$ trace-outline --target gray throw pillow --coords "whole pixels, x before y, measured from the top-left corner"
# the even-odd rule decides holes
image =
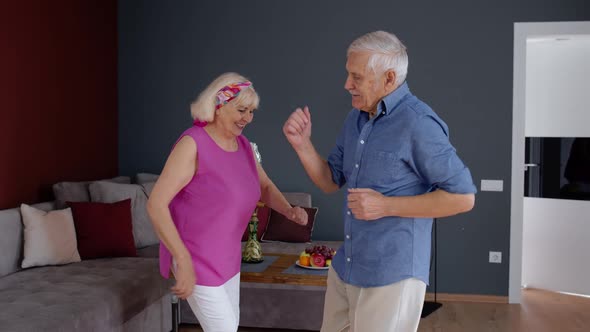
[[[131,198],[133,234],[136,248],[141,248],[159,243],[159,240],[155,233],[151,222],[147,213],[147,196],[142,186],[135,184],[121,184],[102,181],[98,181],[90,184],[89,189],[91,200],[93,202],[112,203]]]
[[[159,174],[145,173],[138,173],[136,176],[136,180],[137,184],[143,185],[143,184],[151,182],[156,182],[159,177]]]
[[[55,199],[56,209],[63,209],[67,208],[66,201],[75,202],[90,202],[90,196],[88,187],[92,181],[84,181],[74,182],[67,181],[54,184],[52,187]],[[129,184],[131,179],[127,176],[121,176],[110,179],[106,179],[102,181],[107,181],[117,183]]]
[[[148,197],[150,196],[156,182],[150,182],[142,184],[144,190]]]
[[[287,200],[291,205],[295,205],[303,207],[312,208],[311,195],[310,193],[302,192],[283,192],[283,194]]]

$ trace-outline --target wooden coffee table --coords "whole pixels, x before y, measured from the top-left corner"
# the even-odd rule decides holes
[[[267,269],[262,272],[241,272],[241,282],[261,283],[290,285],[311,286],[326,286],[327,277],[325,276],[308,274],[287,274],[282,272],[297,262],[299,255],[278,254],[270,253],[265,253],[265,256],[279,256]]]
[[[260,327],[273,329],[284,328],[299,330],[319,331],[322,321],[324,301],[327,281],[327,277],[322,275],[304,273],[300,274],[287,274],[283,272],[295,264],[299,257],[298,255],[272,253],[266,252],[265,257],[277,256],[277,258],[263,272],[241,272],[240,303],[240,308],[248,308],[248,310],[241,310],[240,326]]]

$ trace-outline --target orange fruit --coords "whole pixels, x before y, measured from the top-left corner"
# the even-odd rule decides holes
[[[310,256],[303,256],[303,255],[299,257],[299,261],[300,265],[306,266],[310,266]]]

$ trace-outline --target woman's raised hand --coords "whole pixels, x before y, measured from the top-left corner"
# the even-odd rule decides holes
[[[308,215],[306,211],[303,208],[299,207],[292,207],[290,211],[289,212],[288,218],[294,222],[300,225],[307,225],[308,221]]]

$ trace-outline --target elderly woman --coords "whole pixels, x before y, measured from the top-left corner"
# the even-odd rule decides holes
[[[213,81],[190,107],[194,125],[183,133],[177,141],[149,198],[148,211],[155,229],[161,241],[160,252],[160,272],[167,279],[172,272],[177,282],[171,289],[177,296],[188,301],[204,331],[236,331],[239,323],[239,292],[241,249],[241,237],[259,198],[269,206],[301,225],[307,224],[307,213],[302,209],[290,205],[256,160],[252,147],[242,132],[252,120],[260,98],[247,79],[235,73],[225,73]]]

